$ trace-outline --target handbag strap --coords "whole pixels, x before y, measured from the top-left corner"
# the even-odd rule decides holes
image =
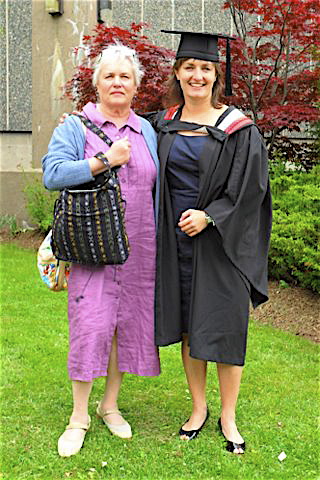
[[[97,134],[110,148],[113,143],[111,139],[96,125],[87,118],[79,114],[75,113],[72,114],[76,116],[83,122],[83,123],[86,127],[96,134]]]

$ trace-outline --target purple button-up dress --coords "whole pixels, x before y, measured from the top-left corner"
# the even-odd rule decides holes
[[[88,382],[99,376],[106,376],[113,335],[117,332],[118,354],[118,367],[120,371],[148,376],[158,375],[160,371],[158,351],[154,341],[154,295],[155,273],[155,224],[152,192],[156,177],[156,170],[153,160],[142,135],[139,117],[132,110],[126,125],[119,130],[113,123],[107,121],[96,109],[94,104],[88,103],[83,111],[90,120],[101,128],[114,141],[128,135],[131,146],[131,155],[128,164],[120,169],[119,174],[123,198],[126,202],[126,226],[131,249],[129,257],[125,264],[120,266],[89,267],[73,264],[68,287],[68,306],[70,347],[68,361],[69,376],[73,380]],[[87,128],[86,135],[85,158],[93,157],[98,151],[106,151],[109,147],[95,134]]]

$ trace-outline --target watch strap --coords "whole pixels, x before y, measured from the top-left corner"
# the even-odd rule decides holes
[[[207,223],[208,226],[210,224],[215,225],[215,223],[208,213],[206,211],[205,213],[205,219]]]
[[[102,161],[107,168],[106,172],[110,172],[111,168],[107,157],[105,153],[101,152],[99,152],[95,154],[94,157]]]

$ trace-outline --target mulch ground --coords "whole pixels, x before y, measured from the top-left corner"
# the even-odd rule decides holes
[[[295,286],[280,287],[278,281],[269,281],[269,301],[259,307],[251,313],[257,321],[263,324],[268,324],[280,329],[308,339],[316,343],[320,343],[320,296],[306,289]],[[33,249],[36,251],[39,247],[44,236],[37,231],[28,231],[13,235],[10,233],[9,229],[4,228],[0,230],[0,243],[12,243],[18,246]]]
[[[313,342],[320,343],[320,296],[307,289],[302,288],[295,286],[279,287],[279,282],[273,281],[269,281],[269,301],[262,305],[252,312],[255,319],[261,323],[271,325],[282,330],[287,331],[299,336],[307,338]]]

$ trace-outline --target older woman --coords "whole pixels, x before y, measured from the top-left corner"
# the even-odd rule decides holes
[[[89,182],[106,169],[104,162],[95,156],[99,152],[103,151],[111,167],[122,166],[119,173],[122,195],[126,202],[125,220],[131,248],[129,257],[125,264],[120,266],[91,267],[78,265],[72,266],[68,289],[68,308],[70,343],[68,362],[68,372],[72,381],[73,409],[68,426],[58,440],[58,451],[61,456],[75,455],[81,448],[90,423],[88,412],[88,403],[94,377],[107,376],[105,391],[96,411],[112,433],[122,438],[130,438],[132,434],[130,425],[123,418],[118,408],[117,400],[124,372],[147,376],[154,376],[160,373],[158,352],[154,342],[155,227],[155,214],[153,197],[158,198],[156,136],[148,121],[136,115],[129,107],[140,83],[142,72],[135,51],[121,45],[113,45],[104,50],[93,75],[93,83],[96,87],[99,100],[97,104],[89,103],[83,108],[82,114],[103,130],[114,142],[110,148],[91,130],[85,130],[78,117],[70,116],[56,128],[43,161],[44,183],[48,189],[56,190]]]
[[[223,104],[220,99],[223,82],[218,56],[218,35],[184,32],[166,32],[181,34],[181,39],[169,84],[167,103],[169,109],[155,116],[153,123],[159,134],[160,181],[162,185],[160,197],[156,294],[156,341],[159,347],[182,341],[182,358],[193,402],[192,414],[180,429],[180,438],[190,440],[196,438],[209,416],[206,398],[206,379],[207,361],[217,362],[222,412],[217,424],[225,438],[227,451],[237,454],[244,453],[245,443],[236,425],[236,407],[245,357],[247,335],[249,298],[255,307],[267,299],[267,258],[271,221],[271,207],[268,177],[267,153],[260,134],[253,122],[237,109]]]

